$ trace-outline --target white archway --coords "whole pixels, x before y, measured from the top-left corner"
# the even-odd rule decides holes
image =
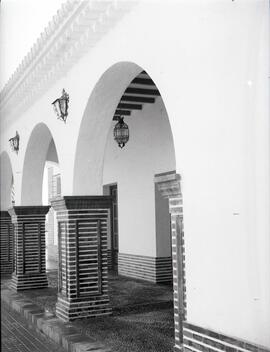
[[[143,94],[147,90],[154,92],[159,92],[147,72],[143,71],[132,80],[121,99],[117,109],[127,113],[124,119],[129,127],[130,138],[122,150],[113,138],[113,131],[117,121],[112,120],[107,139],[103,165],[103,185],[105,194],[117,193],[117,201],[114,206],[112,213],[116,225],[112,227],[112,235],[108,242],[115,248],[111,251],[116,264],[119,252],[119,261],[118,272],[130,276],[155,282],[170,281],[172,277],[171,266],[170,268],[171,258],[170,222],[168,201],[162,197],[154,181],[155,175],[173,171],[176,167],[174,145],[167,111],[161,96]],[[148,269],[145,264],[146,256],[153,265],[159,261],[160,274],[157,269],[155,273]],[[139,261],[143,271],[139,270]],[[161,276],[161,266],[163,271]]]
[[[130,62],[120,62],[109,68],[101,77],[97,83],[88,101],[82,120],[76,149],[76,153],[74,167],[73,190],[73,195],[82,195],[89,194],[93,195],[102,194],[103,161],[107,138],[111,125],[113,115],[122,95],[132,79],[142,71],[142,67]]]
[[[113,139],[112,131],[115,123],[113,119],[120,102],[123,106],[122,97],[134,80],[142,74],[147,74],[142,67],[130,62],[121,62],[112,66],[101,76],[90,97],[82,119],[77,145],[74,168],[73,189],[73,194],[77,196],[103,194],[103,183],[114,183],[119,176],[117,172],[112,172],[113,167],[120,168],[124,178],[121,187],[129,177],[127,171],[128,167],[134,174],[132,180],[139,187],[135,190],[144,190],[140,193],[128,194],[127,190],[133,186],[125,184],[126,189],[122,188],[120,196],[126,197],[126,202],[122,208],[122,218],[126,219],[125,239],[121,241],[119,256],[121,263],[120,274],[153,282],[157,282],[162,275],[167,274],[168,263],[172,264],[171,251],[175,251],[176,244],[175,237],[180,238],[183,230],[176,230],[170,242],[170,226],[166,227],[169,233],[165,240],[170,244],[164,249],[164,240],[157,234],[156,227],[157,214],[155,207],[155,175],[168,174],[170,184],[170,177],[175,175],[176,166],[174,144],[170,123],[162,97],[158,97],[152,107],[146,106],[137,113],[132,112],[131,130],[133,134],[133,141],[128,142],[127,149],[121,150],[121,156],[117,145]],[[182,306],[182,295],[178,294],[178,286],[183,278],[182,271],[178,270],[178,262],[182,261],[182,256],[180,255],[174,260],[173,267],[174,290],[177,295],[174,300],[176,330],[179,334],[179,321],[183,319],[182,310],[178,307]],[[132,166],[147,168],[147,173],[141,173]],[[170,225],[169,206],[167,202],[167,218]],[[151,222],[145,232],[140,228]],[[130,204],[136,202],[136,214]],[[139,155],[136,159],[136,140],[139,147],[137,151]],[[122,159],[122,165],[119,161],[125,153],[127,157]],[[153,77],[148,77],[148,81],[154,81]],[[152,272],[149,266],[155,268]],[[131,153],[127,156],[128,148]],[[138,271],[144,272],[139,276]],[[129,92],[136,92],[136,90],[129,90]],[[145,189],[139,185],[146,185]],[[152,94],[144,93],[140,90],[141,94]],[[134,229],[135,233],[129,230]],[[178,203],[178,193],[176,197]],[[145,244],[149,240],[148,246]],[[180,183],[176,180],[179,187]]]
[[[153,80],[143,68],[132,62],[119,62],[106,70],[97,83],[90,97],[82,119],[77,145],[74,170],[73,195],[94,195],[103,194],[103,185],[121,182],[120,193],[120,199],[122,194],[126,201],[121,201],[121,208],[122,218],[128,218],[130,208],[128,204],[133,198],[134,210],[138,214],[132,218],[136,229],[136,220],[149,225],[148,238],[152,237],[148,247],[143,249],[139,242],[131,252],[135,255],[151,256],[154,258],[167,256],[169,258],[171,254],[161,232],[169,227],[160,221],[158,211],[164,215],[164,206],[157,206],[155,198],[159,197],[159,205],[163,202],[155,187],[154,178],[156,174],[172,171],[176,169],[174,143],[169,119],[164,102]],[[113,138],[113,129],[116,122],[112,119],[120,107],[124,109],[130,108],[131,117],[126,119],[130,125],[130,140],[124,149],[120,150]],[[131,100],[127,100],[131,98],[141,99],[141,103]],[[139,186],[132,192],[131,191],[133,185]],[[127,236],[126,240],[128,249],[130,241]],[[169,222],[168,214],[165,222]],[[161,250],[164,246],[167,250]],[[125,197],[128,193],[130,197]],[[122,230],[124,225],[121,223]]]
[[[50,160],[58,162],[57,152],[54,145],[53,141],[53,137],[48,127],[43,123],[38,123],[34,128],[30,136],[27,146],[24,160],[23,169],[22,182],[21,201],[21,205],[42,205],[42,189],[44,169],[45,164],[46,160]]]

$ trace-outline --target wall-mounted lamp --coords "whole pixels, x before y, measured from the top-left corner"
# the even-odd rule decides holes
[[[128,126],[124,121],[124,117],[122,117],[120,116],[117,123],[114,128],[114,140],[119,144],[117,145],[121,148],[123,148],[128,141],[129,139],[129,130]]]
[[[69,96],[65,91],[63,88],[62,95],[62,96],[54,101],[52,104],[54,107],[54,109],[58,117],[58,119],[60,119],[65,122],[67,122],[66,121],[68,114],[68,110]]]
[[[9,139],[10,145],[13,152],[14,150],[17,154],[19,150],[19,143],[20,137],[17,131],[16,130],[16,135],[13,137]]]

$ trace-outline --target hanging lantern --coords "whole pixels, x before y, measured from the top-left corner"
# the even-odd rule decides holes
[[[63,88],[62,95],[62,96],[54,101],[52,104],[54,107],[54,109],[58,117],[58,119],[60,119],[65,122],[67,122],[66,121],[68,114],[68,110],[69,96],[65,91]]]
[[[19,140],[20,138],[18,133],[16,130],[16,135],[13,137],[9,139],[10,145],[13,152],[14,150],[17,154],[19,150]]]
[[[118,121],[114,128],[114,140],[117,142],[119,147],[122,148],[123,148],[128,141],[129,139],[129,130],[128,125],[124,122],[124,118],[123,117],[119,117]]]

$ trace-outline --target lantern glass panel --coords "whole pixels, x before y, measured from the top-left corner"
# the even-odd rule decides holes
[[[17,150],[18,148],[18,140],[19,139],[15,138],[13,140],[14,149]]]
[[[15,137],[9,139],[10,145],[13,152],[14,150],[17,154],[19,150],[19,135],[17,131],[16,130],[16,134]]]
[[[59,100],[58,98],[57,100],[55,100],[54,104],[53,102],[54,109],[58,117],[61,117],[61,112]]]
[[[60,101],[60,105],[59,103],[61,111],[61,115],[64,115],[65,117],[67,110],[67,102],[65,98],[61,98]]]

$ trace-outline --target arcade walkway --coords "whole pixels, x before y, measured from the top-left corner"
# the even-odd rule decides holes
[[[81,319],[72,323],[84,333],[92,339],[105,345],[114,352],[158,352],[173,351],[174,339],[173,307],[172,298],[172,287],[168,285],[157,285],[133,279],[125,278],[110,274],[109,281],[110,281],[111,301],[113,309],[113,316],[101,318]],[[49,288],[22,292],[24,297],[31,300],[35,304],[51,313],[55,313],[55,308],[57,288],[57,271],[48,271]],[[2,280],[2,289],[8,286],[8,280]]]

